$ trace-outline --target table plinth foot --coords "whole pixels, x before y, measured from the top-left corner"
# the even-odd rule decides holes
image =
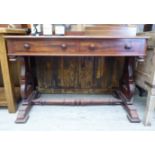
[[[20,108],[19,109],[19,110],[15,123],[26,123],[29,117],[29,113],[32,107],[32,100],[36,98],[37,96],[37,92],[35,91],[33,91],[26,100],[24,100]]]
[[[30,110],[30,107],[26,106],[23,106],[22,104],[22,110],[19,110],[18,115],[16,119],[15,123],[26,123],[29,117],[29,114],[28,114]]]
[[[131,123],[140,123],[141,121],[139,117],[138,113],[135,106],[134,105],[133,106],[132,99],[130,100],[129,101],[121,91],[117,90],[118,91],[115,91],[117,97],[121,99],[122,101],[122,105],[125,109],[127,113],[127,117]]]
[[[132,105],[126,105],[128,104],[124,105],[124,107],[126,110],[128,114],[127,113],[127,117],[131,123],[140,123],[141,121],[139,117],[138,113],[135,106],[131,104]]]

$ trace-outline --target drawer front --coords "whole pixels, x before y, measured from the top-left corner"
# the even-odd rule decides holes
[[[143,56],[145,55],[145,51],[146,41],[145,39],[52,39],[8,39],[7,42],[8,55],[31,56],[31,55],[38,56]]]
[[[145,39],[107,39],[105,40],[85,40],[80,42],[80,53],[82,53],[86,55],[91,55],[89,54],[96,56],[131,56],[141,56],[145,55]]]
[[[68,40],[44,40],[25,40],[27,39],[22,40],[18,40],[10,39],[11,40],[7,40],[7,44],[8,52],[9,55],[35,55],[33,56],[42,55],[59,55],[57,56],[62,55],[76,53],[78,50],[78,46],[76,41]]]

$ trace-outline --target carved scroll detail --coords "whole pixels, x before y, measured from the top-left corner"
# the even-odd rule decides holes
[[[33,84],[31,74],[30,63],[28,58],[27,58],[21,57],[23,58],[20,58],[21,69],[20,80],[20,88],[22,99],[25,99],[32,93],[33,89]]]
[[[128,114],[127,116],[130,121],[131,122],[135,123],[139,123],[140,121],[138,114],[138,113],[135,106],[133,105],[132,101],[135,89],[135,85],[133,75],[134,59],[135,58],[130,57],[126,57],[125,60],[123,75],[120,82],[120,91],[118,91],[116,92],[120,99],[122,99],[123,103],[122,106],[123,104],[123,106],[126,110]]]
[[[128,100],[131,100],[133,96],[135,89],[135,85],[133,77],[133,70],[134,62],[134,58],[130,57],[126,57],[128,58],[125,58],[125,62],[124,67],[123,75],[120,82],[120,87],[122,92]]]
[[[32,104],[32,100],[36,98],[37,97],[37,93],[34,89],[34,83],[33,74],[31,68],[32,67],[31,65],[30,58],[26,57],[25,59],[25,57],[21,57],[20,60],[21,67],[20,82],[20,88],[21,94],[23,101],[21,106],[20,106],[18,114],[15,122],[18,123],[24,123],[28,120],[29,116],[29,111],[31,110]]]

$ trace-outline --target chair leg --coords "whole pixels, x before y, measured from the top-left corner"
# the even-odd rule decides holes
[[[151,124],[152,115],[154,111],[155,103],[155,95],[151,95],[153,94],[151,92],[153,91],[149,91],[148,94],[146,106],[145,110],[144,121],[144,125],[146,126],[150,126]]]

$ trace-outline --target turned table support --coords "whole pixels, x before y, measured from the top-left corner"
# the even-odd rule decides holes
[[[127,116],[130,121],[133,122],[138,122],[136,123],[140,122],[140,120],[136,109],[134,105],[133,104],[133,97],[135,90],[135,84],[133,74],[134,62],[134,58],[132,57],[127,57],[125,58],[124,69],[123,74],[121,79],[120,82],[120,90],[119,95],[121,99],[122,97],[123,103],[123,105],[126,110],[128,114]]]
[[[120,88],[123,94],[125,95],[126,99],[130,101],[132,98],[134,94],[135,89],[135,85],[133,75],[134,59],[133,57],[126,57],[125,60],[123,73],[122,77],[120,81]]]
[[[19,58],[20,60],[21,69],[20,78],[20,89],[22,100],[22,105],[20,106],[16,121],[14,122],[19,123],[24,123],[28,120],[29,116],[29,112],[31,109],[32,105],[32,101],[35,97],[36,99],[37,93],[34,89],[34,82],[33,78],[32,74],[33,75],[31,67],[32,67],[31,64],[31,59],[28,57],[21,57]]]

